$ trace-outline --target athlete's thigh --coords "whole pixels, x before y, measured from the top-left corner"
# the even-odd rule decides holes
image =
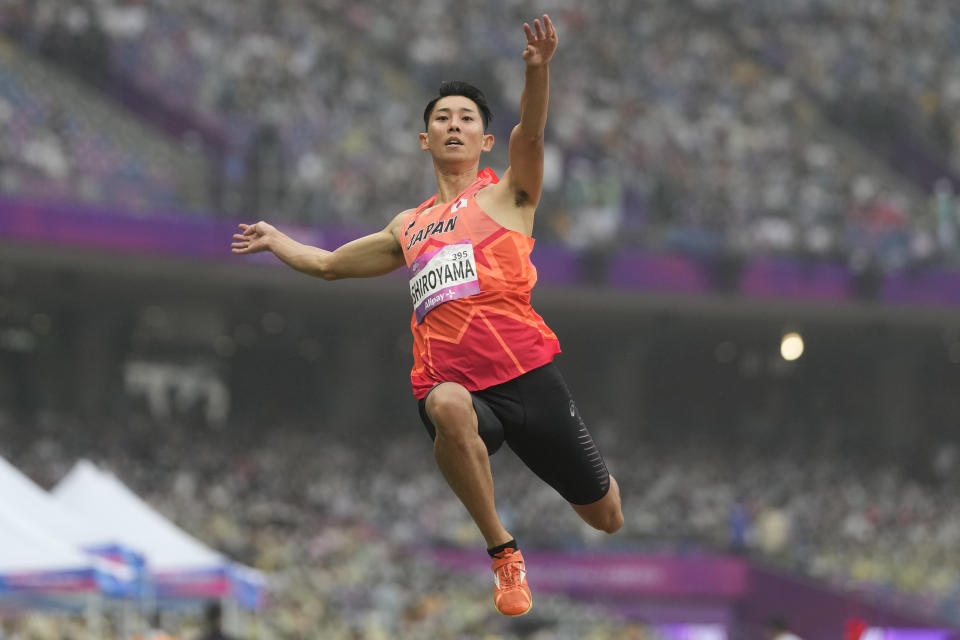
[[[477,425],[478,433],[486,446],[488,454],[492,455],[499,449],[504,440],[504,430],[500,420],[488,404],[474,393],[467,392],[477,417]],[[436,427],[427,410],[427,404],[429,396],[441,385],[437,384],[431,389],[426,396],[418,401],[418,409],[421,420],[431,439],[436,440]]]
[[[556,365],[552,363],[518,378],[526,415],[522,426],[506,429],[506,442],[533,472],[553,487],[569,502],[576,505],[590,504],[602,498],[610,487],[609,474],[601,454],[596,446]]]

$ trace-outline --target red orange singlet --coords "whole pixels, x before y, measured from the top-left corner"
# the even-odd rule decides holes
[[[411,323],[414,342],[414,362],[411,377],[414,396],[420,399],[439,382],[457,382],[471,391],[477,391],[512,379],[551,361],[560,348],[558,339],[530,305],[530,295],[538,274],[529,257],[535,239],[503,227],[486,214],[474,198],[480,189],[499,180],[491,169],[483,169],[473,183],[448,205],[432,208],[437,195],[422,204],[404,220],[401,239],[409,272],[414,311]]]

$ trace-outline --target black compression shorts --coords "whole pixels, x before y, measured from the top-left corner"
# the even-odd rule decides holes
[[[610,487],[610,477],[604,461],[579,413],[558,367],[551,362],[507,382],[471,393],[478,417],[479,429],[490,453],[494,453],[504,439],[523,462],[538,476],[559,492],[569,502],[576,505],[590,504],[605,496]],[[420,416],[431,438],[435,438],[435,429],[426,412],[425,405],[429,392],[419,403]]]

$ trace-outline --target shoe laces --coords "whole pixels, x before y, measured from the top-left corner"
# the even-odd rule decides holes
[[[498,576],[501,589],[504,588],[522,585],[524,564],[522,556],[511,550],[509,552],[505,550],[502,556],[498,554],[497,561],[496,572]]]

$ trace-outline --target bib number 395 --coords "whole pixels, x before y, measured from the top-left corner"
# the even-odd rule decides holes
[[[446,246],[420,255],[409,268],[410,282],[410,292],[418,324],[432,310],[444,303],[457,299],[474,295],[481,292],[479,284],[473,248],[472,244],[469,241]]]

